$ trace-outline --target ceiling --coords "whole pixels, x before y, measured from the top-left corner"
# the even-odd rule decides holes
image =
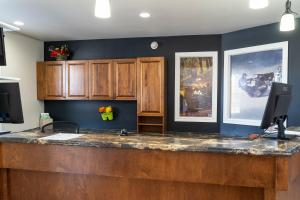
[[[270,23],[279,22],[281,15],[284,10],[285,0],[270,0],[270,7],[260,10],[251,10],[248,6],[248,0],[111,0],[112,16],[110,19],[99,19],[94,16],[94,8],[95,0],[0,0],[0,21],[12,24],[15,20],[19,20],[25,23],[21,31],[22,33],[44,41],[63,40],[97,39],[112,38],[140,37],[157,36],[219,34]],[[300,13],[300,0],[292,0],[292,6],[294,11]],[[140,18],[138,14],[143,11],[151,12],[151,17],[147,19]]]

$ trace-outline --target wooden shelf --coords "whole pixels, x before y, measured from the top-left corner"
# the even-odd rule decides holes
[[[163,124],[159,124],[149,123],[138,123],[139,126],[163,126]]]
[[[163,130],[163,126],[151,125],[140,125],[139,123],[138,128],[138,132],[141,133],[161,133],[165,132]]]

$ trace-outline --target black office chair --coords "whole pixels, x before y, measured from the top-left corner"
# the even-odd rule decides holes
[[[50,123],[43,126],[41,132],[43,133],[47,132],[51,132],[58,133],[56,132],[63,133],[74,133],[78,134],[79,132],[80,126],[76,123],[68,121],[55,121],[52,123]]]

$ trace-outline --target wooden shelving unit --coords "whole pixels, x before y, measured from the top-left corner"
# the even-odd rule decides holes
[[[145,58],[138,58],[137,63],[137,107],[137,129],[139,133],[145,133],[149,132],[153,133],[160,133],[164,134],[166,130],[166,111],[165,107],[166,97],[166,81],[165,62],[163,57],[150,57]]]
[[[166,128],[165,125],[165,123],[164,116],[138,116],[138,123],[137,128],[139,133],[145,133],[149,132],[156,133],[164,133]]]

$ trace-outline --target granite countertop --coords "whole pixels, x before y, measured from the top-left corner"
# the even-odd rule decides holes
[[[110,131],[82,129],[80,133],[84,135],[77,138],[63,141],[61,140],[46,140],[40,138],[55,134],[53,133],[41,133],[39,129],[35,129],[27,131],[2,135],[0,135],[0,142],[24,143],[37,144],[48,144],[89,147],[102,148],[114,148],[135,149],[152,150],[175,151],[200,152],[207,152],[222,153],[237,154],[260,155],[274,155],[289,156],[300,151],[300,138],[290,141],[282,141],[260,138],[254,140],[250,140],[246,138],[226,137],[216,134],[203,134],[181,133],[168,133],[163,136],[158,134],[144,135],[133,133],[135,132],[129,133],[129,136],[119,136],[119,132],[114,130]]]

